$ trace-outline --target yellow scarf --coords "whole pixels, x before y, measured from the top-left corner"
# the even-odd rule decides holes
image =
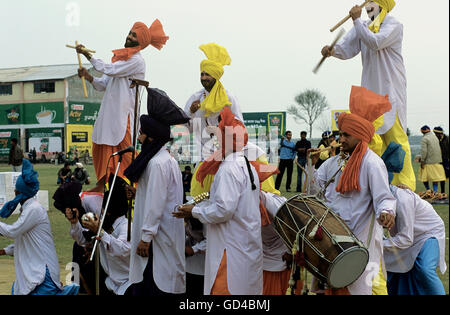
[[[231,104],[226,93],[225,89],[219,80],[223,76],[224,72],[223,66],[230,65],[231,59],[224,47],[214,43],[202,45],[199,47],[205,54],[208,59],[203,60],[201,63],[201,72],[206,72],[216,80],[216,82],[209,94],[200,105],[200,109],[205,111],[205,115],[207,118],[210,114],[219,112],[226,106]]]
[[[378,33],[381,25],[385,18],[387,14],[388,13],[393,9],[395,5],[395,1],[393,0],[374,0],[380,7],[381,8],[381,12],[380,13],[369,26],[369,29],[374,33]]]

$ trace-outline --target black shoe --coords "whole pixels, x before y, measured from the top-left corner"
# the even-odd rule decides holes
[[[290,189],[286,189],[286,192],[290,192]]]

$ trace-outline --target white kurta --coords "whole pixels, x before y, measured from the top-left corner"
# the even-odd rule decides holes
[[[135,89],[130,88],[131,81],[128,79],[133,78],[144,80],[145,76],[145,62],[139,51],[126,61],[119,61],[108,64],[99,59],[91,58],[90,61],[96,71],[103,73],[102,78],[94,78],[92,83],[94,88],[99,91],[105,91],[101,104],[98,118],[95,123],[92,135],[92,141],[97,144],[101,144],[115,146],[119,144],[125,137],[128,119],[130,119],[131,138],[133,138],[133,131],[135,104]]]
[[[24,295],[28,294],[44,281],[47,266],[49,270],[51,278],[58,288],[63,289],[60,282],[60,273],[57,255],[47,211],[43,208],[39,202],[33,199],[29,199],[22,206],[20,215],[15,223],[10,226],[0,221],[0,235],[14,239],[14,244],[9,245],[5,250],[7,255],[14,256],[16,279],[14,285],[14,295]]]
[[[263,270],[273,272],[277,272],[286,270],[286,262],[282,260],[282,256],[289,251],[279,235],[276,231],[273,224],[273,217],[275,217],[277,212],[282,205],[286,202],[286,198],[272,193],[261,191],[261,199],[269,214],[271,222],[271,224],[262,227],[263,258]]]
[[[396,201],[389,188],[387,171],[384,163],[379,156],[369,149],[368,149],[364,156],[361,164],[359,176],[360,192],[356,190],[342,194],[336,191],[336,187],[343,172],[339,172],[334,181],[328,187],[325,194],[326,199],[325,203],[336,213],[342,218],[356,237],[368,247],[369,255],[369,262],[363,274],[352,284],[348,287],[349,291],[352,295],[372,295],[372,281],[379,271],[380,262],[383,257],[383,228],[378,221],[380,214],[384,211],[395,214],[396,205]],[[340,166],[338,163],[340,156],[335,156],[325,161],[319,168],[315,174],[316,180],[320,187],[324,187],[325,183],[334,175]],[[369,239],[369,232],[373,213],[376,220],[373,225],[373,232],[370,244],[366,245]]]
[[[263,282],[262,284],[263,260],[261,233],[261,218],[259,208],[259,185],[258,176],[255,169],[251,166],[255,180],[256,190],[252,190],[246,163],[241,151],[227,156],[221,164],[215,176],[211,186],[209,202],[200,203],[193,208],[192,215],[203,223],[207,225],[207,244],[205,268],[204,294],[209,295],[217,275],[218,269],[225,250],[227,259],[227,282],[229,292],[234,295],[262,295]]]
[[[390,130],[396,119],[397,114],[403,128],[406,133],[407,121],[407,104],[406,81],[406,71],[404,65],[402,54],[403,25],[392,16],[388,14],[381,25],[379,32],[376,34],[369,30],[368,26],[371,21],[363,21],[357,18],[354,22],[354,26],[342,40],[335,45],[334,49],[335,51],[334,56],[340,59],[349,59],[354,57],[361,52],[362,62],[363,68],[361,86],[381,95],[389,94],[389,99],[392,105],[392,110],[385,114],[384,121],[384,125],[377,130],[377,134],[383,134]]]
[[[100,255],[100,262],[105,272],[108,276],[105,280],[106,287],[118,295],[123,295],[128,286],[128,282],[130,258],[130,244],[127,240],[128,222],[124,215],[118,218],[117,218],[113,224],[113,230],[111,234],[105,232],[99,245]],[[83,246],[88,243],[82,233],[85,230],[78,221],[76,224],[72,224],[71,227],[70,233],[72,237],[79,245]]]
[[[425,241],[430,238],[434,237],[438,240],[440,252],[440,262],[439,264],[441,273],[444,274],[447,267],[445,261],[445,226],[443,221],[430,203],[422,199],[416,194],[410,190],[399,188],[391,185],[392,191],[397,200],[397,207],[396,224],[390,232],[392,238],[384,240],[384,255],[387,272],[404,273],[409,271],[413,268],[415,261],[422,248]]]
[[[156,284],[160,290],[169,293],[185,293],[185,230],[183,221],[172,216],[175,206],[183,204],[183,192],[182,175],[177,162],[164,147],[149,161],[145,170],[139,179],[136,194],[135,208],[132,225],[130,271],[129,279],[131,284],[143,281],[143,273],[148,261],[148,257],[140,257],[136,252],[138,244],[141,240],[145,242],[150,242],[153,250],[153,276]]]
[[[210,136],[211,133],[207,126],[218,126],[218,119],[221,113],[214,113],[207,117],[205,117],[205,111],[199,109],[193,114],[191,113],[190,108],[193,102],[199,100],[201,103],[210,93],[203,88],[191,96],[188,100],[185,106],[184,111],[192,120],[187,124],[191,133],[194,135],[194,147],[201,152],[196,152],[202,162],[207,157],[218,148],[214,148],[214,142]],[[244,123],[243,117],[239,103],[236,97],[233,96],[230,92],[226,90],[229,101],[233,104],[229,107],[235,115],[237,119]]]

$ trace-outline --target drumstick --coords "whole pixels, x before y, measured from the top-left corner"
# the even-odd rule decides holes
[[[85,52],[92,53],[96,53],[96,51],[94,50],[92,50],[85,48],[80,49]],[[66,44],[66,47],[76,49],[76,46]]]
[[[84,76],[81,77],[82,82],[83,90],[85,98],[89,97],[88,96],[87,91],[86,84]],[[77,51],[77,55],[79,64],[79,68],[81,69],[83,68],[82,66],[81,57],[79,53]],[[78,46],[78,41],[77,42],[76,40],[75,45]]]
[[[346,30],[342,29],[341,30],[333,42],[329,47],[330,47],[330,51],[331,51],[342,36],[344,35],[345,31]],[[313,73],[316,75],[320,67],[325,60],[328,56],[323,56],[322,58],[316,67],[314,68]]]
[[[346,17],[339,22],[332,28],[331,27],[330,32],[332,32],[334,31],[348,20],[351,16],[349,13]],[[361,9],[372,0],[368,0],[366,1],[358,7],[360,7]]]
[[[337,148],[342,146],[343,145],[339,143],[339,144],[334,145],[321,149],[317,151],[310,152],[310,155],[313,155],[318,154],[322,152],[327,151],[332,149]]]

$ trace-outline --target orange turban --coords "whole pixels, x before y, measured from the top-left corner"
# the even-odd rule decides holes
[[[137,22],[133,25],[132,30],[136,32],[138,41],[140,45],[141,49],[144,49],[150,44],[159,50],[163,47],[169,38],[169,37],[165,35],[161,22],[157,18],[148,29],[145,24],[141,22]]]
[[[384,97],[362,87],[353,86],[351,91],[350,100],[350,113],[340,113],[338,120],[338,124],[339,130],[345,132],[354,137],[361,140],[356,147],[351,156],[344,170],[335,191],[342,193],[354,190],[360,191],[359,178],[359,174],[362,160],[367,150],[368,145],[375,133],[373,122],[379,117],[390,110],[392,106],[389,101],[388,94]]]
[[[127,60],[137,52],[146,48],[149,44],[161,51],[161,49],[166,43],[169,37],[165,35],[161,22],[157,18],[148,29],[145,24],[141,22],[136,22],[133,26],[131,30],[136,32],[138,43],[139,41],[139,46],[113,50],[114,55],[111,62],[115,62],[121,60]]]
[[[221,149],[216,151],[201,164],[196,175],[196,179],[203,185],[203,181],[207,175],[215,175],[217,172],[224,157],[233,152],[239,152],[245,147],[248,141],[248,133],[243,123],[235,118],[235,116],[229,107],[224,107],[220,115],[221,120],[218,127],[221,132],[220,143]],[[259,182],[261,183],[274,174],[280,173],[276,166],[268,165],[255,161],[248,161],[254,166],[259,178]],[[271,222],[270,221],[267,212],[261,200],[260,201],[260,206],[261,220],[263,227]]]

